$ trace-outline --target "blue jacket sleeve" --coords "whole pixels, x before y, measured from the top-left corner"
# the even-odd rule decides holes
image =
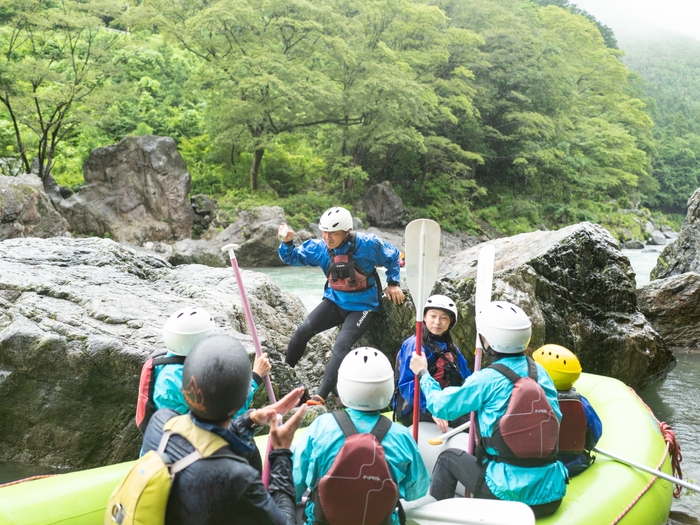
[[[581,401],[583,405],[587,424],[591,431],[592,441],[593,439],[592,446],[596,445],[602,435],[602,423],[595,410],[587,399],[581,394]]]
[[[182,383],[183,365],[177,364],[169,364],[157,368],[156,373],[157,375],[154,387],[153,400],[157,409],[168,408],[176,411],[181,414],[189,413],[189,409],[182,393]]]
[[[399,262],[400,258],[400,252],[396,247],[388,243],[377,237],[375,237],[375,241],[373,245],[375,256],[375,260],[377,264],[385,267],[387,281],[400,282],[400,266]]]
[[[398,386],[400,394],[410,407],[413,407],[414,394],[415,376],[409,367],[411,358],[416,348],[415,341],[415,334],[405,340],[398,354],[399,366],[399,373]],[[420,397],[421,403],[421,409],[424,413],[426,410],[425,397],[421,391]]]
[[[293,266],[321,266],[325,273],[330,263],[327,246],[323,242],[316,239],[311,239],[306,241],[300,246],[289,245],[285,243],[281,243],[278,249],[278,254],[280,258],[285,264]]]
[[[457,352],[458,366],[460,373],[465,380],[470,376],[471,376],[471,372],[468,366],[466,359],[457,347]]]

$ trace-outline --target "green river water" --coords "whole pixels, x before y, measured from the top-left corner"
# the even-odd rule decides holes
[[[670,424],[682,448],[683,460],[681,464],[684,480],[694,484],[700,484],[700,441],[697,436],[700,431],[700,348],[675,348],[674,352],[678,360],[678,365],[664,381],[643,390],[639,394],[654,412],[657,418]],[[311,309],[320,302],[324,279],[323,275],[317,268],[293,267],[254,269],[268,275],[283,289],[298,296],[307,308]],[[700,524],[700,494],[685,489],[680,499],[674,501],[669,525],[690,524]],[[0,484],[32,475],[56,473],[56,469],[47,466],[0,462]],[[641,286],[649,281],[648,276],[660,252],[660,248],[656,251],[624,250],[637,274],[637,285]]]

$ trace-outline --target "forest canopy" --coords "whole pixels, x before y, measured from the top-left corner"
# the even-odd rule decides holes
[[[75,190],[82,184],[82,164],[93,148],[117,142],[127,135],[172,135],[193,177],[193,193],[211,194],[224,208],[241,209],[260,204],[280,204],[295,227],[304,227],[329,205],[344,204],[361,214],[360,199],[369,186],[387,180],[402,198],[410,218],[435,218],[445,229],[479,233],[486,223],[508,234],[588,220],[605,224],[618,238],[643,237],[640,227],[654,210],[683,213],[679,207],[697,186],[698,136],[681,109],[677,118],[660,112],[639,75],[628,70],[613,33],[567,1],[491,0],[142,0],[136,4],[91,0],[0,0],[0,157],[18,158],[27,172],[35,158],[46,187],[52,179]],[[655,132],[654,120],[663,122],[664,133]]]

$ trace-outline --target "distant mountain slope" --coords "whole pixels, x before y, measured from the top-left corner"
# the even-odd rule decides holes
[[[680,111],[693,131],[700,132],[700,71],[700,40],[672,32],[661,32],[644,35],[618,35],[619,46],[625,53],[623,60],[630,69],[638,72],[647,84],[647,93],[656,100],[657,108],[655,119],[657,126],[664,128],[674,123]]]

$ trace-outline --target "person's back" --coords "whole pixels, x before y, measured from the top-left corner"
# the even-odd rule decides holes
[[[488,367],[472,374],[461,387],[442,390],[437,382],[429,376],[425,358],[414,354],[410,365],[413,372],[419,375],[421,389],[425,394],[428,407],[435,416],[449,420],[471,411],[477,411],[477,422],[482,438],[476,457],[459,449],[448,449],[441,453],[434,468],[431,482],[430,495],[438,500],[453,497],[458,480],[476,497],[523,502],[530,506],[538,517],[554,513],[559,506],[566,491],[567,470],[554,456],[554,448],[538,448],[537,440],[528,440],[523,450],[507,458],[497,441],[491,441],[490,446],[481,446],[493,438],[498,424],[502,425],[516,385],[508,376],[494,368]],[[544,392],[549,407],[541,412],[531,411],[519,426],[521,430],[541,417],[540,422],[561,419],[555,387],[542,366],[533,362],[523,354],[531,337],[531,324],[525,313],[518,307],[509,303],[497,301],[488,304],[477,316],[477,332],[485,352],[494,361],[523,378],[530,376],[531,362],[536,371],[537,383]],[[558,432],[558,421],[556,425],[536,425],[531,428],[542,429],[542,443],[556,443]]]
[[[176,475],[168,500],[165,518],[166,525],[208,525],[238,523],[287,525],[295,522],[295,510],[290,446],[292,433],[300,423],[304,410],[300,409],[284,426],[278,429],[276,412],[272,411],[270,437],[274,448],[269,457],[272,483],[269,494],[263,485],[259,474],[242,456],[252,451],[252,443],[242,435],[233,431],[231,419],[246,399],[251,376],[250,365],[246,352],[237,340],[227,336],[211,336],[195,346],[185,363],[183,392],[190,412],[191,422],[200,429],[221,436],[227,444],[212,455],[194,462]],[[144,435],[143,452],[157,449],[162,438],[164,425],[179,415],[175,410],[161,409],[154,414]],[[172,433],[164,451],[174,461],[183,458],[195,449],[183,435]],[[283,439],[278,438],[283,427],[287,433]],[[296,403],[301,394],[299,389],[292,403]]]
[[[533,352],[533,359],[544,367],[554,383],[558,396],[562,417],[559,440],[559,453],[558,458],[566,467],[570,476],[575,476],[586,470],[595,460],[592,450],[602,435],[602,423],[591,404],[584,396],[577,392],[573,385],[579,377],[582,371],[580,363],[576,355],[568,349],[562,346],[554,344],[547,344]]]
[[[357,431],[366,434],[372,431],[380,417],[380,410],[387,406],[393,392],[393,370],[386,356],[377,349],[360,348],[351,351],[339,369],[338,393],[342,403],[347,407],[346,411]],[[346,440],[345,436],[333,414],[324,414],[313,422],[294,448],[294,478],[298,502],[307,489],[315,490],[322,477],[329,471]],[[405,427],[393,423],[381,442],[392,478],[398,487],[400,498],[410,500],[417,499],[425,494],[429,485],[429,475],[413,438]],[[311,524],[314,520],[314,497],[307,502],[306,513],[307,523]],[[338,494],[340,504],[351,505],[345,494]],[[399,523],[395,512],[393,523]]]

